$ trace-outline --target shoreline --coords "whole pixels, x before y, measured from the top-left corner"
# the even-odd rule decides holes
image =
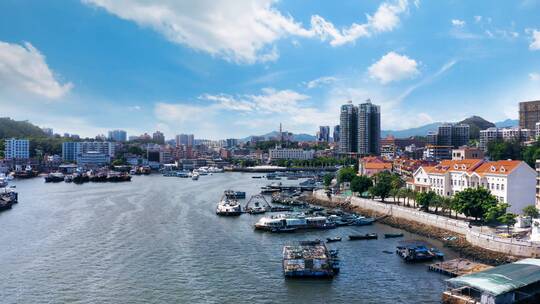
[[[334,208],[339,208],[345,211],[359,214],[375,218],[377,218],[377,222],[396,228],[402,229],[408,232],[417,234],[426,237],[437,240],[443,243],[445,247],[457,252],[461,257],[469,259],[493,266],[496,266],[516,261],[519,258],[505,254],[493,251],[470,244],[466,239],[464,235],[436,227],[431,226],[404,219],[399,219],[395,217],[370,210],[364,209],[357,206],[353,206],[349,203],[336,203],[316,198],[311,194],[303,199],[308,203],[325,207]],[[451,241],[444,239],[451,236],[456,237],[456,239]]]

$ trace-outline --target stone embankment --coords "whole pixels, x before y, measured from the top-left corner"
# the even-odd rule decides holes
[[[424,236],[440,240],[446,246],[459,253],[464,257],[492,265],[497,265],[514,261],[520,257],[537,257],[540,253],[540,246],[527,242],[504,239],[474,231],[470,229],[467,222],[427,213],[411,208],[382,203],[371,200],[359,198],[345,198],[338,196],[328,197],[325,192],[318,190],[305,199],[311,203],[328,207],[338,207],[348,211],[378,218],[378,222]]]

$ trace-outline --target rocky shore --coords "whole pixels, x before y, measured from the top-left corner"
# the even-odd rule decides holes
[[[348,202],[344,203],[337,203],[326,200],[317,199],[310,195],[304,198],[305,201],[311,204],[332,208],[339,208],[345,211],[364,215],[376,218],[378,222],[384,224],[410,232],[441,241],[445,246],[460,254],[463,257],[483,263],[494,266],[516,261],[516,257],[511,256],[471,245],[466,239],[464,235],[459,234],[435,227],[429,226],[412,221],[401,219],[360,208],[352,205]],[[449,237],[456,237],[451,240],[446,239]]]

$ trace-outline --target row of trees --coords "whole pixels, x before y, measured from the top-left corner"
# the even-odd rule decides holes
[[[351,158],[345,158],[323,157],[318,157],[313,159],[303,160],[288,160],[282,159],[273,161],[272,163],[278,166],[289,167],[326,167],[340,165],[354,165],[357,161]]]

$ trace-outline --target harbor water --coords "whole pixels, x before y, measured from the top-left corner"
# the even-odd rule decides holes
[[[45,184],[42,178],[15,181],[20,203],[0,215],[0,303],[298,303],[439,303],[446,277],[427,271],[427,264],[406,264],[395,254],[387,254],[382,251],[395,251],[395,246],[402,239],[383,239],[383,233],[403,232],[380,224],[358,227],[341,227],[330,230],[276,234],[254,231],[253,225],[262,215],[245,214],[239,217],[217,217],[214,209],[225,189],[247,191],[248,198],[269,182],[263,179],[252,179],[249,173],[220,173],[194,180],[156,175],[136,176],[128,183]],[[340,235],[344,241],[328,244],[331,249],[340,249],[341,273],[332,280],[292,280],[283,278],[281,259],[283,245],[299,240],[323,239]],[[372,233],[379,233],[379,240],[361,241],[347,241],[349,234]],[[405,239],[416,239],[420,237],[405,232]],[[449,259],[453,253],[443,250]],[[299,181],[282,181],[287,184]]]

